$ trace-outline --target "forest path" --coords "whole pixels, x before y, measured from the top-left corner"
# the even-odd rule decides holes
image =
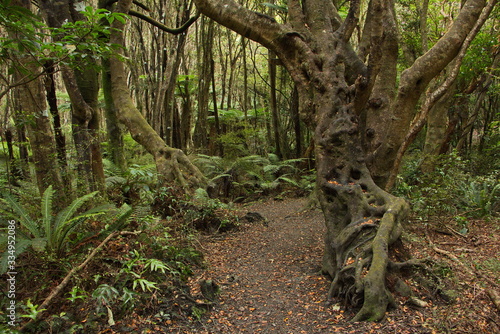
[[[187,323],[179,323],[171,329],[173,333],[233,334],[248,333],[291,334],[309,334],[338,333],[365,334],[369,333],[430,334],[449,332],[464,333],[498,333],[498,311],[491,303],[487,294],[476,292],[477,282],[471,281],[459,266],[449,261],[449,267],[454,273],[454,279],[442,281],[450,291],[457,291],[458,298],[451,302],[444,301],[429,289],[419,288],[417,294],[430,301],[430,307],[422,308],[409,306],[402,297],[398,299],[402,306],[390,311],[384,321],[355,323],[349,321],[354,315],[355,310],[343,311],[343,305],[327,305],[326,299],[331,280],[319,273],[323,251],[323,235],[325,230],[322,213],[317,209],[306,209],[307,199],[287,199],[282,201],[268,200],[239,208],[241,217],[248,212],[256,212],[266,218],[266,222],[243,222],[238,229],[227,232],[202,236],[199,241],[207,264],[206,268],[198,270],[190,281],[193,296],[200,296],[199,283],[200,279],[213,280],[220,286],[220,294],[210,311],[203,315],[200,320]],[[477,247],[477,252],[463,253],[469,263],[477,262],[480,254],[484,255],[483,261],[495,259],[500,249],[497,236],[498,226],[484,220],[478,220],[470,223],[470,241],[460,237],[433,232],[431,236],[439,245],[457,253],[456,247]],[[418,258],[434,258],[440,262],[448,259],[439,256],[428,246],[425,231],[419,223],[409,224],[405,241],[410,252]],[[485,272],[491,279],[500,281],[493,271]],[[412,284],[414,273],[406,279]]]
[[[202,278],[215,280],[221,289],[219,298],[208,319],[204,321],[202,332],[209,333],[322,333],[333,331],[332,325],[344,317],[342,312],[326,305],[326,298],[330,283],[328,279],[319,273],[323,251],[324,224],[322,214],[318,209],[306,210],[307,199],[287,199],[283,201],[270,200],[242,208],[243,212],[257,212],[267,219],[266,223],[246,223],[237,231],[209,237],[200,241],[209,267],[193,279],[194,283]]]

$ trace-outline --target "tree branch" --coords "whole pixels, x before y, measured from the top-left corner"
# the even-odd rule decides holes
[[[359,23],[360,1],[358,0],[351,0],[351,2],[348,14],[346,18],[339,28],[338,33],[340,35],[340,39],[346,43],[348,42],[354,30]]]
[[[62,282],[53,289],[49,295],[38,308],[39,312],[37,314],[36,318],[31,320],[23,326],[22,325],[21,331],[22,331],[39,317],[39,315],[43,313],[43,309],[47,307],[56,296],[64,289],[71,279],[75,274],[86,266],[104,246],[107,242],[113,238],[118,235],[135,234],[141,233],[141,231],[135,232],[124,231],[122,232],[115,231],[107,236],[87,257],[79,266],[72,269],[64,278]]]
[[[185,32],[191,25],[193,23],[199,18],[200,14],[198,11],[193,17],[192,17],[187,20],[181,27],[175,28],[170,28],[159,22],[147,15],[141,13],[131,9],[129,11],[129,15],[134,16],[143,20],[164,31],[168,33],[176,35]]]
[[[284,25],[278,23],[272,18],[264,14],[252,11],[231,0],[194,0],[197,7],[202,13],[215,21],[228,28],[271,49],[275,49],[274,43],[281,37],[285,35],[287,31]]]
[[[411,127],[398,151],[393,167],[386,186],[386,191],[389,191],[394,185],[402,159],[407,149],[416,137],[426,123],[429,112],[438,101],[450,88],[457,78],[462,62],[471,43],[489,16],[493,8],[497,2],[497,0],[491,0],[484,9],[476,23],[465,39],[455,60],[451,71],[443,83],[436,89],[432,91],[428,91],[427,96],[423,105],[420,113],[412,123]]]

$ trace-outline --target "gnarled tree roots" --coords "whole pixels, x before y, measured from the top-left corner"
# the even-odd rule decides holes
[[[333,179],[325,177],[321,183],[323,198],[322,202],[328,229],[326,240],[325,265],[328,273],[334,278],[328,296],[329,301],[337,297],[354,306],[363,305],[352,321],[374,321],[382,319],[389,305],[395,306],[394,300],[386,285],[386,276],[389,267],[399,267],[402,263],[396,263],[392,266],[389,255],[389,246],[399,239],[402,229],[402,223],[409,213],[409,206],[403,199],[392,196],[376,186],[369,177],[364,177],[366,171],[360,166],[360,172],[352,173],[348,179],[340,177]],[[339,209],[344,214],[339,216]]]

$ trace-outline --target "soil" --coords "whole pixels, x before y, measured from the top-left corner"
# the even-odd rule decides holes
[[[375,323],[355,323],[349,322],[356,312],[339,303],[327,304],[326,299],[331,279],[320,273],[324,227],[321,212],[317,209],[307,209],[307,199],[287,199],[283,201],[270,200],[241,208],[242,216],[247,212],[260,214],[265,220],[242,219],[240,227],[234,231],[200,237],[200,246],[207,262],[207,268],[198,271],[190,281],[191,294],[203,300],[199,282],[214,282],[220,291],[208,312],[200,312],[192,322],[172,322],[169,327],[170,333],[406,333],[500,333],[500,310],[496,308],[489,296],[489,291],[500,293],[500,265],[498,257],[500,246],[498,239],[499,226],[498,221],[477,221],[469,223],[469,232],[465,237],[440,222],[411,222],[406,228],[404,243],[415,258],[427,258],[431,271],[414,271],[403,280],[422,305],[415,306],[408,297],[395,293],[399,307],[389,311],[383,321]]]

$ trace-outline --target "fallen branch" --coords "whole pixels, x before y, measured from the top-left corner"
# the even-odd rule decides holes
[[[428,234],[427,230],[425,231],[428,242],[433,250],[438,253],[443,254],[447,256],[451,259],[459,264],[466,270],[468,274],[474,277],[476,277],[476,273],[465,264],[461,261],[452,253],[448,251],[439,248],[433,243]]]
[[[35,318],[31,320],[20,328],[21,332],[29,325],[38,319],[39,315],[44,311],[51,302],[66,286],[69,282],[72,277],[79,271],[85,267],[90,261],[104,246],[107,242],[113,238],[118,235],[129,235],[131,234],[136,235],[142,232],[142,231],[131,232],[127,231],[117,232],[115,231],[106,237],[87,257],[80,265],[70,270],[61,283],[53,289],[49,295],[38,308],[40,311]]]

